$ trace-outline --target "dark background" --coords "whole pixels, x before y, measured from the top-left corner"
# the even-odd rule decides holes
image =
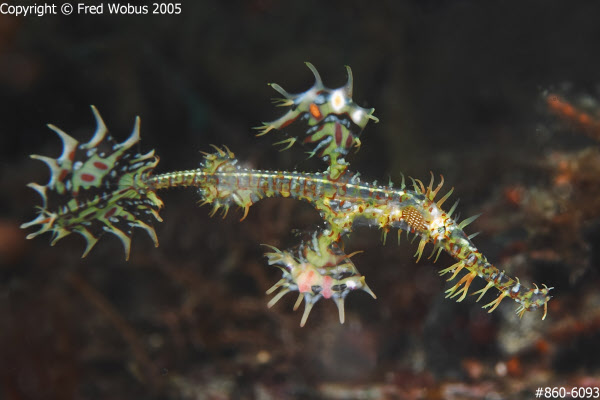
[[[515,189],[553,207],[554,196],[545,192],[556,170],[547,157],[597,151],[598,144],[548,115],[542,97],[545,90],[559,90],[568,98],[597,97],[600,78],[600,7],[597,2],[523,1],[381,1],[284,2],[259,1],[184,1],[181,16],[109,15],[93,16],[0,17],[0,392],[6,399],[129,398],[201,399],[242,398],[370,399],[465,398],[532,398],[538,386],[600,386],[598,290],[598,212],[591,211],[580,226],[569,211],[563,226],[548,234],[547,222],[510,196]],[[320,217],[307,205],[292,200],[268,199],[251,208],[248,219],[239,224],[239,211],[224,219],[208,217],[209,208],[197,209],[198,195],[191,190],[162,193],[164,222],[156,227],[161,246],[155,250],[145,233],[135,232],[130,262],[124,262],[120,241],[106,236],[82,261],[83,239],[71,236],[50,248],[46,235],[27,242],[18,225],[33,218],[40,197],[24,185],[29,182],[47,183],[47,169],[28,154],[60,155],[60,141],[44,124],[52,123],[85,142],[95,129],[89,104],[97,105],[110,131],[119,141],[128,137],[136,114],[142,117],[142,150],[155,149],[161,160],[157,172],[195,168],[210,144],[227,145],[239,159],[256,168],[316,171],[324,167],[318,160],[308,160],[299,145],[284,153],[271,146],[277,133],[256,139],[250,128],[280,115],[268,100],[278,94],[266,85],[275,81],[291,92],[305,91],[314,81],[304,62],[313,62],[329,88],[346,83],[345,64],[352,67],[355,79],[354,100],[363,107],[374,107],[381,123],[370,123],[362,136],[362,151],[349,157],[352,168],[367,179],[400,181],[400,172],[426,180],[430,171],[445,176],[447,190],[454,185],[462,218],[481,212],[486,214],[466,231],[483,231],[475,242],[490,259],[524,280],[556,287],[547,320],[540,322],[541,312],[529,313],[519,322],[508,299],[491,315],[470,298],[459,304],[444,298],[444,281],[436,272],[452,264],[449,256],[414,264],[415,245],[395,246],[395,233],[384,247],[376,231],[360,227],[347,242],[348,251],[366,250],[354,260],[378,297],[375,302],[363,293],[351,295],[346,303],[347,322],[340,327],[333,303],[319,302],[303,330],[298,327],[301,313],[292,313],[293,295],[267,311],[265,290],[279,279],[276,269],[266,266],[261,242],[284,248],[298,241],[292,231],[316,229]],[[567,210],[573,210],[596,195],[600,180],[592,177],[579,187]]]

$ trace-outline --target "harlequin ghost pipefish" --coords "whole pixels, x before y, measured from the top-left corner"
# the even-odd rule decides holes
[[[341,245],[342,238],[350,234],[356,221],[381,229],[384,241],[390,229],[409,232],[420,238],[415,256],[420,259],[428,242],[434,247],[431,256],[444,250],[456,260],[455,264],[440,271],[440,275],[450,274],[451,281],[463,273],[457,283],[446,291],[447,296],[462,301],[476,277],[483,279],[486,285],[476,292],[479,301],[489,289],[494,288],[500,293],[494,300],[483,306],[491,312],[508,296],[518,303],[517,313],[521,318],[525,312],[543,307],[546,316],[550,287],[529,289],[493,266],[475,246],[463,229],[478,216],[471,217],[459,222],[451,218],[458,202],[447,212],[441,208],[454,189],[437,199],[444,182],[443,175],[434,189],[433,173],[427,187],[421,180],[410,178],[410,187],[403,181],[399,187],[385,186],[361,181],[358,173],[351,172],[345,157],[354,147],[357,151],[361,144],[359,136],[370,120],[379,121],[373,114],[374,110],[360,107],[352,100],[353,80],[351,69],[347,66],[348,80],[343,87],[332,89],[325,87],[315,67],[307,63],[315,78],[315,85],[301,94],[290,94],[277,84],[270,85],[284,97],[274,101],[287,110],[283,116],[258,128],[258,136],[295,124],[303,126],[301,135],[276,142],[288,149],[299,141],[311,148],[310,156],[317,156],[327,163],[327,169],[318,173],[256,170],[242,167],[229,149],[214,146],[214,153],[205,153],[200,168],[153,175],[158,160],[153,150],[143,155],[133,148],[140,140],[140,118],[136,118],[133,131],[128,139],[120,144],[110,135],[97,109],[91,106],[97,127],[88,143],[81,143],[54,125],[47,125],[62,139],[63,151],[58,158],[35,155],[30,157],[46,162],[52,175],[47,184],[29,183],[41,195],[43,202],[35,219],[23,224],[21,228],[38,227],[26,238],[33,238],[45,232],[52,232],[51,245],[75,231],[86,240],[85,257],[104,233],[111,233],[120,239],[128,259],[133,228],[144,229],[158,246],[153,223],[162,220],[158,213],[163,205],[156,191],[178,187],[196,187],[204,204],[212,206],[211,216],[221,209],[224,218],[232,204],[243,209],[242,221],[253,204],[266,197],[289,197],[311,203],[318,211],[326,224],[295,247],[283,251],[271,246],[266,255],[269,264],[281,269],[283,277],[268,290],[267,294],[277,292],[267,305],[271,307],[289,292],[299,292],[294,311],[304,302],[305,306],[300,325],[304,326],[314,304],[321,299],[332,299],[338,307],[340,323],[345,319],[344,300],[351,291],[362,290],[376,298],[351,259],[354,254],[345,254]]]

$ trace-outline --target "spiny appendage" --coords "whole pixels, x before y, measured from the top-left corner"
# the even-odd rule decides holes
[[[444,183],[444,177],[440,174],[440,181],[434,189],[434,174],[430,172],[431,178],[428,186],[426,188],[421,180],[410,177],[414,191],[418,195],[424,195],[423,207],[408,206],[402,212],[402,216],[412,230],[420,233],[420,239],[415,255],[418,263],[422,256],[427,243],[433,243],[433,249],[427,259],[431,259],[435,253],[434,263],[436,262],[443,249],[442,241],[448,237],[446,230],[446,225],[455,209],[458,203],[458,200],[447,214],[440,209],[453,192],[454,188],[451,188],[446,194],[436,201],[436,197],[442,188]],[[465,220],[467,224],[473,221],[477,216]],[[403,190],[405,188],[404,177],[401,184]],[[400,241],[400,231],[398,239]]]
[[[427,188],[420,180],[411,178],[414,190],[417,195],[425,195],[422,204],[407,207],[402,210],[402,216],[410,228],[422,233],[416,254],[417,261],[422,257],[426,243],[433,243],[433,250],[429,258],[437,251],[436,260],[443,248],[459,261],[448,268],[441,270],[440,275],[451,273],[448,282],[458,277],[462,270],[466,271],[455,285],[446,291],[447,297],[456,298],[459,303],[466,298],[470,285],[478,276],[487,281],[486,286],[474,293],[479,296],[476,301],[480,300],[490,288],[494,287],[501,293],[492,301],[482,307],[489,308],[489,312],[494,311],[505,297],[510,297],[519,304],[517,314],[522,317],[524,312],[544,307],[543,320],[547,311],[547,303],[551,298],[547,293],[552,289],[544,285],[542,290],[535,285],[535,289],[529,289],[521,285],[518,278],[513,279],[501,272],[491,264],[487,260],[477,249],[471,241],[478,233],[467,236],[463,230],[481,215],[479,214],[465,219],[460,222],[454,221],[451,217],[455,210],[458,202],[454,204],[448,213],[443,212],[441,207],[453,191],[452,189],[435,203],[435,199],[444,182],[443,175],[437,187],[433,190],[433,173],[430,182]],[[402,188],[406,187],[403,182]]]
[[[193,170],[170,172],[153,176],[146,181],[155,190],[179,187],[197,187],[202,199],[200,206],[209,204],[213,206],[210,216],[214,216],[221,208],[223,217],[227,215],[230,205],[236,203],[245,210],[242,220],[244,219],[252,202],[245,201],[249,196],[246,190],[238,187],[233,183],[239,180],[235,174],[241,170],[234,154],[225,146],[221,148],[211,145],[216,151],[212,153],[200,152],[205,155],[200,168]]]
[[[96,243],[101,235],[106,232],[112,233],[120,239],[124,246],[126,259],[129,255],[133,227],[142,228],[150,235],[156,245],[159,245],[152,225],[155,220],[162,221],[158,213],[163,204],[145,181],[159,162],[153,151],[141,155],[134,148],[140,141],[140,118],[136,118],[133,131],[129,138],[122,143],[118,143],[109,135],[106,126],[96,108],[91,106],[97,125],[94,135],[89,142],[82,144],[54,125],[47,126],[59,136],[63,143],[62,155],[56,159],[50,157],[35,155],[30,157],[46,162],[50,170],[50,180],[45,186],[33,182],[28,185],[41,195],[43,202],[35,219],[27,223],[21,224],[21,229],[39,225],[39,230],[26,236],[30,239],[45,232],[52,232],[52,245],[62,238],[74,232],[78,233],[86,239],[86,248],[82,257],[86,256]]]
[[[286,294],[293,291],[299,291],[299,296],[293,308],[297,310],[303,299],[306,304],[300,326],[304,326],[315,303],[322,298],[333,299],[338,308],[340,324],[344,322],[345,318],[344,300],[350,292],[359,289],[369,293],[373,298],[377,298],[349,258],[356,253],[345,255],[336,243],[332,243],[325,248],[319,243],[319,236],[315,234],[311,243],[301,245],[294,250],[283,251],[271,246],[273,252],[266,253],[269,265],[274,265],[281,269],[283,273],[282,278],[265,293],[270,294],[279,289],[278,293],[268,302],[268,307],[272,307]]]
[[[224,219],[227,214],[230,206],[234,204],[243,209],[243,214],[240,221],[245,219],[248,214],[250,206],[259,200],[255,190],[249,187],[244,186],[241,174],[247,170],[239,166],[234,154],[225,146],[221,149],[213,145],[217,152],[211,154],[203,153],[205,155],[203,163],[201,167],[203,178],[198,181],[199,192],[203,200],[200,205],[205,205],[209,204],[213,206],[210,216],[213,217],[220,208]]]
[[[547,316],[547,304],[551,297],[548,292],[554,288],[544,285],[541,289],[534,283],[534,289],[527,288],[521,284],[518,278],[513,279],[501,272],[489,263],[485,267],[475,266],[468,266],[466,260],[461,260],[450,267],[440,271],[440,276],[449,273],[453,273],[446,281],[450,281],[457,277],[460,272],[466,268],[468,272],[460,279],[458,283],[446,291],[448,297],[452,298],[462,295],[457,299],[458,303],[464,299],[473,280],[477,276],[482,276],[487,282],[486,286],[479,290],[473,293],[473,295],[479,295],[476,301],[480,301],[487,291],[494,286],[500,293],[494,300],[489,303],[484,305],[483,308],[489,308],[488,313],[493,312],[499,305],[503,299],[507,297],[511,298],[519,304],[516,313],[521,319],[526,311],[532,311],[543,307],[544,309],[542,320]]]
[[[370,120],[379,121],[373,115],[374,109],[365,109],[355,104],[352,99],[353,81],[351,68],[347,66],[348,80],[344,86],[337,89],[329,89],[324,86],[320,76],[315,67],[309,62],[305,63],[315,76],[315,84],[308,91],[298,94],[290,94],[277,84],[269,84],[285,98],[276,100],[279,106],[289,107],[287,113],[275,121],[266,123],[256,129],[260,130],[258,136],[264,135],[274,129],[280,130],[298,120],[305,121],[307,126],[302,143],[313,144],[313,149],[309,153],[311,157],[317,155],[329,163],[332,176],[336,178],[344,171],[347,165],[343,158],[352,147],[360,148],[359,135]],[[275,143],[285,145],[284,150],[289,148],[299,139],[294,137]]]

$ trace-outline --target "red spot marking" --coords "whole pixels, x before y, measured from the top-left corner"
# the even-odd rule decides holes
[[[353,144],[354,142],[354,138],[352,134],[349,134],[347,138],[346,137],[346,142],[345,146],[346,148],[350,148]]]
[[[343,137],[341,125],[342,124],[336,123],[335,128],[335,139],[337,146],[341,146],[342,140],[342,135]]]
[[[98,169],[103,170],[109,169],[108,168],[108,166],[104,163],[97,161],[92,164]]]
[[[67,175],[68,175],[69,171],[65,169],[63,169],[60,174],[58,179],[59,181],[63,181]]]
[[[306,137],[305,138],[303,141],[304,144],[311,143],[321,139],[314,139],[316,133],[323,129],[324,125],[320,125],[316,131],[311,135]]]
[[[115,208],[114,206],[112,209],[105,213],[105,218],[109,218],[113,215],[114,215],[117,210],[116,206]]]
[[[291,119],[288,120],[284,122],[281,126],[281,128],[287,127],[288,126],[294,122],[300,115],[296,116],[295,118]]]
[[[310,112],[311,114],[315,119],[320,120],[322,117],[320,110],[316,104],[312,103],[311,103],[309,107]]]
[[[328,299],[329,298],[333,295],[333,292],[331,288],[333,280],[330,276],[324,276],[323,279],[323,289],[322,293],[324,298]]]
[[[298,279],[298,289],[300,293],[312,292],[312,282],[314,278],[315,272],[311,270],[309,270],[299,275],[297,281]]]
[[[68,157],[72,162],[75,158],[75,150],[74,150],[70,152],[68,156]]]
[[[90,174],[85,173],[81,175],[81,179],[84,181],[89,182],[91,182],[95,180],[95,176],[94,176]]]

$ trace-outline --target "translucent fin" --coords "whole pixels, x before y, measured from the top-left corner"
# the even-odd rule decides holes
[[[482,215],[481,213],[480,213],[467,218],[459,223],[458,226],[461,229],[463,229],[474,221]]]
[[[459,200],[456,200],[455,202],[447,214],[448,214],[448,217],[452,216],[452,215],[456,209],[459,203]]]
[[[436,203],[439,208],[441,208],[444,202],[450,197],[454,190],[454,187],[452,187],[440,200]]]
[[[468,239],[471,240],[480,234],[482,232],[478,232],[474,233],[470,235],[468,235]]]

